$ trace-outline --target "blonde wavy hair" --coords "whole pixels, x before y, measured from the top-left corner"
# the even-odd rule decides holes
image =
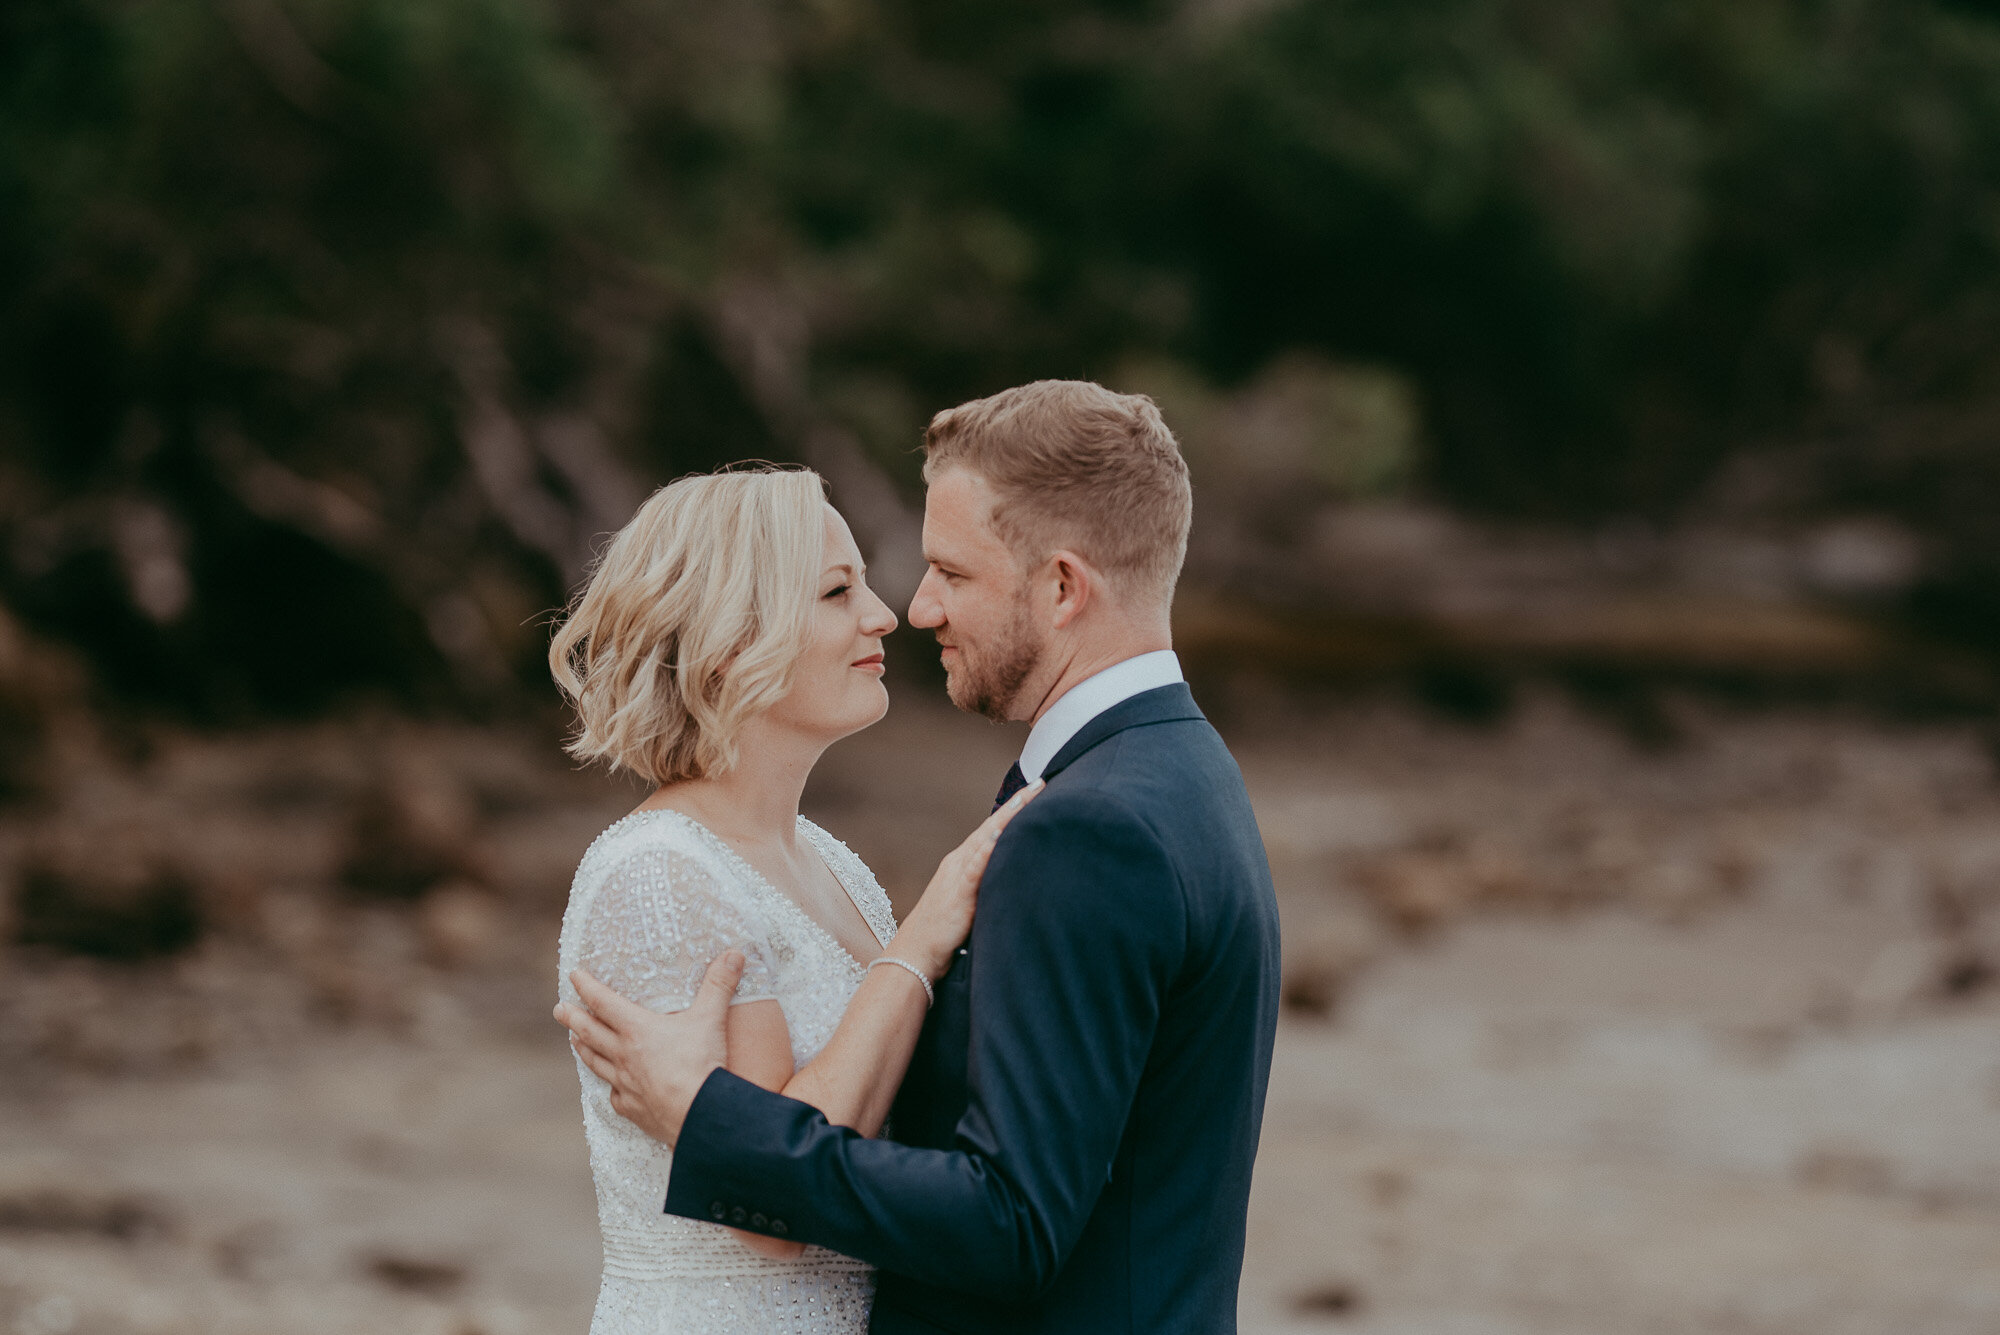
[[[656,491],[608,545],[553,636],[548,658],[555,682],[575,708],[579,729],[565,750],[585,763],[603,761],[658,785],[722,773],[736,764],[741,725],[788,694],[809,630],[823,553],[824,483],[813,471],[762,466],[681,479]]]

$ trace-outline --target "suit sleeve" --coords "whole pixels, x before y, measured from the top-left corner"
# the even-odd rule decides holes
[[[831,1127],[814,1109],[718,1071],[706,1082],[687,1118],[674,1159],[666,1210],[698,1219],[731,1217],[739,1209],[775,1221],[769,1232],[809,1241],[928,1283],[998,1298],[1028,1298],[1046,1289],[1060,1272],[1110,1175],[1158,1022],[1161,1004],[1187,945],[1181,889],[1156,837],[1120,805],[1098,793],[1046,794],[1012,823],[988,865],[973,935],[968,1103],[950,1150],[913,1148]]]

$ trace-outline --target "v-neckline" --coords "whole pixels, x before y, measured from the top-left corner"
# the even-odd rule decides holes
[[[697,818],[672,806],[651,809],[677,816],[696,829],[737,865],[757,887],[786,906],[841,957],[851,962],[856,971],[866,971],[869,962],[854,955],[831,929],[822,924],[791,896],[782,891],[722,837]],[[886,945],[852,887],[839,871],[813,834],[812,824],[800,815],[795,830],[801,834],[848,901],[879,948]]]

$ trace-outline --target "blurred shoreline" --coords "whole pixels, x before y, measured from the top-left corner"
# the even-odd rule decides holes
[[[652,487],[747,459],[816,469],[899,613],[922,572],[920,443],[934,411],[1047,375],[1154,397],[1188,461],[1196,509],[1175,633],[1194,690],[1245,768],[1283,899],[1286,998],[1242,1307],[1246,1335],[1866,1335],[2000,1331],[2000,1077],[1989,1039],[2000,992],[2000,19],[1992,0],[1732,0],[1724,5],[1498,0],[1394,6],[1223,0],[1059,4],[589,0],[12,0],[0,9],[0,1325],[10,1335],[531,1335],[581,1327],[597,1259],[568,1059],[547,1018],[556,925],[577,856],[640,792],[566,763],[547,627]],[[874,866],[902,908],[986,804],[1020,737],[948,709],[926,635],[892,636],[890,718],[828,755],[805,806]]]
[[[2000,1304],[1984,1260],[2000,1236],[2000,1165],[1986,1133],[2000,1089],[1982,1038],[2000,1011],[2000,787],[1983,733],[1974,723],[1892,724],[1825,707],[1746,711],[1678,698],[1672,743],[1640,743],[1556,690],[1524,688],[1503,721],[1473,728],[1391,695],[1312,699],[1246,678],[1212,704],[1246,773],[1279,886],[1286,938],[1286,1015],[1260,1172],[1244,1307],[1246,1330],[1683,1330],[1774,1284],[1789,1296],[1740,1328],[1764,1332],[1989,1329]],[[92,853],[171,836],[228,877],[200,883],[204,933],[178,954],[122,963],[10,946],[0,979],[0,1305],[21,1330],[69,1310],[74,1329],[113,1332],[417,1330],[491,1335],[580,1326],[595,1280],[594,1230],[568,1060],[548,1019],[555,927],[576,855],[638,792],[568,768],[546,734],[382,718],[365,734],[323,726],[163,741],[139,791],[95,790],[73,838]],[[925,685],[901,680],[887,721],[830,751],[807,793],[807,812],[866,857],[905,909],[936,858],[980,815],[1020,733],[955,713]],[[1925,1254],[1902,1274],[1854,1264],[1860,1238]],[[17,813],[0,815],[0,848],[17,853],[50,833]],[[1702,1236],[1726,1225],[1761,1241],[1734,1260],[1700,1251]],[[1639,1278],[1633,1248],[1654,1268],[1687,1265],[1684,1291]],[[1606,1191],[1626,1200],[1610,1233],[1598,1204]]]

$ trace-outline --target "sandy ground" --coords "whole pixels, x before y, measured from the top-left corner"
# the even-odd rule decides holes
[[[1990,984],[2000,872],[2000,791],[1978,735],[1821,717],[1738,718],[1686,709],[1678,747],[1643,752],[1554,701],[1531,701],[1502,729],[1467,733],[1395,707],[1317,706],[1292,717],[1228,698],[1219,711],[1245,768],[1277,870],[1287,927],[1288,992],[1256,1185],[1242,1312],[1245,1331],[1457,1335],[1754,1332],[1758,1335],[1989,1335],[2000,1328],[2000,992]],[[605,784],[550,780],[539,802],[488,803],[479,839],[503,871],[506,922],[476,967],[439,960],[429,910],[312,908],[309,821],[259,853],[275,870],[271,940],[342,939],[350,962],[219,984],[253,933],[145,986],[69,963],[13,960],[12,1054],[0,1106],[0,1329],[14,1335],[345,1332],[490,1335],[583,1329],[594,1292],[597,1248],[571,1059],[541,1017],[564,866],[627,795]],[[872,861],[900,897],[978,810],[1018,739],[979,723],[908,704],[828,758],[808,807]],[[145,1031],[145,1006],[181,1014],[205,1038],[177,1062],[140,1062],[102,1027]],[[478,773],[532,772],[506,745],[450,750]],[[319,1001],[295,1006],[282,982],[297,974]],[[228,773],[285,764],[284,746]]]

